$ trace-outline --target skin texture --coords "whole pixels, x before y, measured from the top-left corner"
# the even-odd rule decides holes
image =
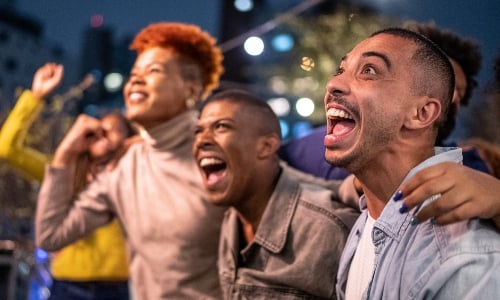
[[[53,63],[47,63],[38,69],[35,73],[33,79],[32,86],[31,90],[34,96],[40,99],[44,99],[51,93],[52,93],[62,80],[64,73],[64,68],[62,65]]]
[[[158,47],[154,47],[146,50],[139,54],[132,68],[129,79],[124,88],[125,103],[127,108],[127,117],[132,121],[136,121],[146,128],[152,128],[177,116],[188,109],[184,100],[190,98],[198,99],[200,95],[202,87],[200,82],[185,80],[181,75],[181,65],[178,60],[179,56],[173,49]]]
[[[101,157],[118,149],[122,146],[124,141],[128,136],[127,128],[121,119],[114,115],[110,114],[103,117],[100,121],[101,125],[101,129],[100,134],[96,139],[90,146],[89,152],[91,156],[97,158]]]
[[[207,104],[202,111],[195,132],[195,140],[193,148],[193,152],[201,173],[209,201],[220,206],[233,206],[238,210],[247,242],[252,241],[261,217],[270,198],[279,174],[279,167],[276,153],[281,142],[279,130],[270,130],[266,127],[258,124],[265,124],[266,120],[262,114],[258,114],[255,107],[243,106],[237,103],[220,100]],[[202,162],[209,159],[216,159],[221,165],[221,169],[214,173],[205,167]],[[249,127],[248,124],[257,124]]]
[[[401,186],[400,190],[404,198],[402,202],[411,210],[421,202],[421,199],[426,199],[440,191],[442,197],[420,210],[416,217],[421,223],[433,217],[439,225],[444,225],[475,217],[487,219],[493,219],[497,228],[500,228],[500,207],[497,193],[500,189],[500,180],[482,172],[453,163],[441,163],[441,164],[427,168],[419,172],[408,181]]]
[[[365,193],[370,214],[375,218],[379,216],[386,203],[409,170],[425,159],[433,155],[433,145],[436,132],[432,125],[441,115],[441,100],[430,96],[442,93],[437,87],[431,86],[427,93],[416,92],[413,87],[414,77],[422,76],[423,71],[412,65],[411,57],[416,49],[416,45],[402,38],[385,34],[379,34],[360,43],[342,60],[338,74],[329,81],[325,101],[328,122],[325,144],[326,148],[325,155],[328,162],[346,168],[358,177]],[[331,116],[337,109],[353,118],[354,124],[346,131],[337,131],[338,119]]]

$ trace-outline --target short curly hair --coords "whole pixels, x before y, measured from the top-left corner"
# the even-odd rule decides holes
[[[129,48],[136,51],[139,54],[150,48],[155,47],[173,48],[179,54],[192,60],[200,67],[203,85],[203,97],[210,95],[211,91],[218,87],[220,77],[224,70],[222,64],[223,56],[220,48],[215,45],[216,41],[209,33],[202,31],[199,27],[194,25],[175,22],[157,22],[149,25],[143,29],[136,35]]]
[[[461,105],[467,106],[468,103],[472,94],[472,90],[478,85],[474,77],[479,73],[481,66],[482,56],[479,44],[473,39],[462,37],[448,29],[439,29],[433,22],[425,23],[420,23],[412,21],[408,21],[403,24],[404,28],[414,31],[423,35],[432,41],[442,49],[448,56],[459,64],[465,73],[467,85],[464,96],[461,100]]]

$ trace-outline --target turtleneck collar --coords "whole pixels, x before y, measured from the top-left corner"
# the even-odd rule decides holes
[[[140,134],[146,143],[147,144],[155,148],[170,149],[183,142],[194,137],[194,129],[198,116],[198,112],[194,110],[190,110],[168,121],[148,130],[144,129],[140,130]]]

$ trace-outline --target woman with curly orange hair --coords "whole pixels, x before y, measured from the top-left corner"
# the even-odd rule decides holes
[[[124,91],[124,95],[128,118],[141,126],[142,140],[133,144],[111,170],[105,170],[76,196],[72,198],[72,180],[76,168],[75,159],[86,145],[86,139],[99,129],[98,124],[87,115],[81,123],[77,121],[57,148],[53,161],[48,165],[40,192],[36,220],[36,241],[39,246],[50,251],[56,250],[109,222],[116,216],[119,220],[125,234],[129,255],[129,270],[135,299],[221,299],[216,263],[220,227],[224,211],[205,200],[205,193],[192,152],[194,126],[197,119],[196,105],[217,86],[222,70],[222,55],[213,38],[196,26],[180,23],[160,22],[146,27],[136,36],[130,47],[138,53]]]

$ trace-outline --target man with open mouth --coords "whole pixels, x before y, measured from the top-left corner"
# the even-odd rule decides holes
[[[364,194],[359,201],[362,213],[352,230],[340,261],[337,283],[337,292],[340,299],[494,299],[500,294],[500,237],[490,221],[474,219],[441,227],[430,220],[418,225],[419,219],[413,217],[420,207],[410,210],[399,202],[404,195],[399,186],[420,170],[441,162],[462,163],[461,149],[434,147],[439,124],[442,123],[453,94],[454,80],[453,69],[446,55],[425,37],[405,29],[391,28],[375,33],[361,42],[343,58],[337,73],[328,83],[325,98],[327,133],[324,140],[326,161],[351,171],[360,181]],[[434,201],[438,194],[424,202],[424,206]]]
[[[193,150],[210,201],[216,205],[230,207],[223,222],[219,252],[219,276],[224,299],[309,299],[335,299],[334,283],[340,255],[350,228],[359,213],[333,200],[333,191],[304,182],[288,168],[281,166],[277,154],[281,141],[280,127],[277,117],[265,102],[249,93],[237,90],[229,90],[215,95],[203,106],[195,132],[195,140]]]

